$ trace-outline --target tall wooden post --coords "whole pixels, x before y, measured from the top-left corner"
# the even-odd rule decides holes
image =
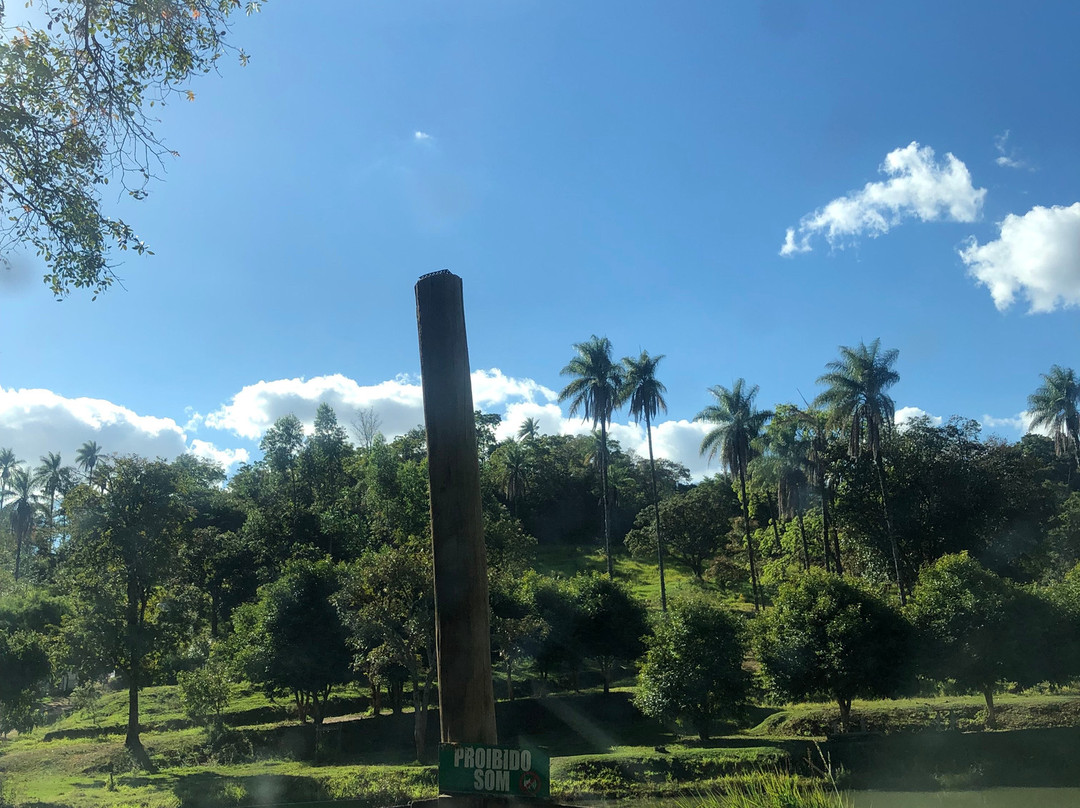
[[[489,614],[486,556],[483,537],[479,469],[461,278],[445,270],[420,277],[415,288],[429,470],[431,522],[434,560],[437,653],[441,738],[444,743],[497,743],[490,651]]]

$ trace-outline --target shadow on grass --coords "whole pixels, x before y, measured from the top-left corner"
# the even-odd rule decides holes
[[[329,800],[329,795],[324,784],[315,778],[291,775],[258,775],[243,777],[230,777],[207,772],[180,776],[173,789],[181,808],[223,808],[227,806],[269,806],[300,802],[307,803]]]

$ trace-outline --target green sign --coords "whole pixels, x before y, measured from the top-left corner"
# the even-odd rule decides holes
[[[520,749],[497,746],[458,744],[441,744],[439,758],[439,788],[442,793],[548,798],[550,794],[550,761],[547,755],[533,749]]]

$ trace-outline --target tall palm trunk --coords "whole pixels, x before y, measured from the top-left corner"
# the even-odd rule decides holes
[[[602,501],[604,524],[604,534],[608,579],[614,580],[610,541],[610,535],[607,468],[606,421],[601,418],[601,467]]]
[[[662,612],[666,612],[666,592],[663,547],[661,537],[661,529],[657,481],[651,433],[651,424],[647,411],[645,415],[647,432],[652,485],[652,489],[656,530],[656,542],[661,596]]]
[[[818,474],[819,483],[819,493],[822,504],[822,518],[823,530],[822,537],[824,554],[823,559],[826,572],[831,571],[830,555],[829,530],[828,493],[823,472]]]
[[[896,578],[901,606],[906,605],[906,597],[900,567],[899,550],[890,518],[883,470],[880,455],[874,460],[878,478],[881,497],[884,520],[893,558]]]
[[[745,471],[740,463],[739,468],[739,475],[742,497],[742,504],[744,520],[745,534],[751,578],[752,591],[754,600],[755,611],[759,611],[761,607],[758,580],[757,576],[755,556],[752,544],[745,478]]]
[[[804,523],[803,513],[801,503],[797,509],[796,513],[800,531],[803,548],[804,558],[804,570],[810,570],[810,559],[808,541]]]

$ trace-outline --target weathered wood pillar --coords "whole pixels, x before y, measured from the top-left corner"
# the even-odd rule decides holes
[[[434,561],[437,654],[441,740],[445,743],[497,744],[491,659],[486,555],[483,536],[478,457],[461,279],[446,270],[423,276],[415,286],[429,472],[431,521]]]

